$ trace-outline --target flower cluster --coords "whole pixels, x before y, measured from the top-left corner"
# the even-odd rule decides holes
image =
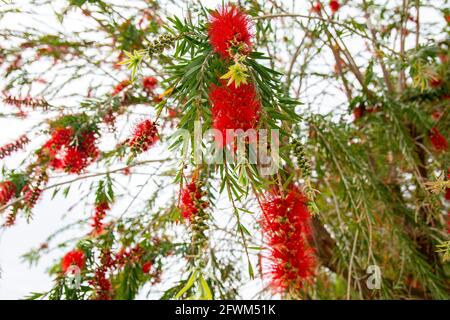
[[[208,28],[209,41],[213,49],[227,65],[232,57],[235,65],[229,66],[229,72],[220,78],[218,85],[214,84],[210,86],[209,99],[212,105],[211,110],[214,128],[221,132],[221,137],[216,136],[216,141],[219,145],[224,146],[230,143],[234,142],[235,135],[227,137],[227,129],[236,130],[241,129],[245,131],[249,129],[255,129],[259,121],[261,109],[261,104],[258,98],[255,85],[247,81],[247,68],[243,62],[245,55],[251,52],[252,42],[251,21],[249,17],[234,5],[228,5],[211,13],[211,17]],[[225,80],[229,79],[228,84]]]
[[[16,188],[15,184],[11,181],[3,181],[5,182],[0,182],[0,205],[4,205],[6,204],[15,196],[16,192]]]
[[[150,120],[148,119],[141,122],[136,125],[133,131],[133,135],[131,139],[129,139],[128,144],[131,149],[131,152],[135,155],[146,151],[157,142],[158,138],[158,131],[156,125]]]
[[[103,219],[104,219],[106,215],[106,210],[107,212],[110,208],[109,204],[106,202],[103,202],[96,204],[95,209],[94,217],[93,217],[91,226],[93,227],[93,234],[98,235],[102,234],[104,230],[104,226]]]
[[[443,136],[437,128],[433,127],[430,132],[429,135],[430,140],[435,150],[439,152],[448,150],[449,146],[447,139]]]
[[[63,258],[61,262],[61,268],[64,273],[65,273],[69,270],[70,272],[70,267],[75,266],[79,268],[81,270],[84,268],[85,264],[85,256],[84,251],[76,249],[78,250],[73,250],[67,253]]]
[[[252,23],[248,16],[235,6],[233,5],[228,5],[213,12],[212,13],[208,28],[209,41],[214,51],[226,60],[233,57],[237,54],[248,54],[252,48],[252,44],[251,40],[253,35],[251,31]]]
[[[50,139],[46,142],[41,150],[40,157],[47,156],[48,158],[50,166],[55,169],[61,169],[71,173],[80,173],[93,161],[98,157],[99,152],[96,143],[96,137],[94,132],[86,131],[79,135],[79,139],[75,139],[75,131],[70,127],[65,128],[59,128],[55,129]],[[74,140],[78,140],[77,144]]]
[[[209,95],[212,106],[213,127],[221,132],[222,136],[222,145],[233,142],[227,137],[227,129],[232,129],[234,130],[241,129],[245,131],[249,129],[256,129],[259,120],[261,109],[261,105],[257,97],[255,86],[252,84],[243,84],[238,87],[233,83],[227,86],[223,80],[220,86],[212,85]]]
[[[310,233],[310,215],[307,204],[308,200],[296,186],[291,186],[286,195],[282,195],[277,192],[271,192],[261,204],[262,212],[262,226],[268,242],[268,245],[271,249],[271,267],[270,271],[272,279],[272,286],[274,290],[285,292],[296,292],[303,287],[305,281],[314,274],[315,261],[313,251],[309,246],[307,242],[307,237]]]
[[[203,209],[207,206],[207,202],[206,202],[201,199],[203,195],[198,182],[193,181],[185,186],[181,193],[181,203],[182,217],[190,222],[194,216],[198,213],[199,209]]]
[[[24,146],[30,142],[29,138],[25,135],[23,135],[20,137],[15,141],[7,144],[1,147],[0,148],[0,159],[2,159],[8,156],[14,152],[24,148]]]

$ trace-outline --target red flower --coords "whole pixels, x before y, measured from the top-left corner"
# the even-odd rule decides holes
[[[152,77],[147,77],[143,79],[143,86],[146,91],[153,91],[155,89],[158,82],[158,80],[156,78]]]
[[[333,14],[339,10],[340,6],[339,2],[335,0],[331,0],[329,4],[332,14]]]
[[[150,271],[153,265],[154,264],[150,261],[147,262],[142,265],[142,271],[144,274],[148,274]]]
[[[104,229],[103,219],[104,219],[106,215],[106,211],[110,209],[109,203],[105,202],[101,202],[95,206],[95,212],[91,226],[93,227],[93,233],[96,235],[103,233]]]
[[[228,86],[223,80],[220,86],[212,85],[209,95],[209,97],[212,103],[212,109],[213,127],[221,132],[222,136],[222,146],[233,141],[226,141],[227,134],[227,129],[232,129],[234,130],[241,129],[245,131],[249,129],[256,129],[259,119],[261,107],[260,103],[257,98],[255,87],[251,84],[241,84],[237,89],[234,83]]]
[[[0,205],[4,205],[6,204],[15,196],[16,192],[16,187],[14,183],[10,181],[3,181],[5,182],[0,182]]]
[[[308,245],[306,237],[310,234],[310,215],[307,205],[308,200],[297,187],[292,186],[285,197],[276,192],[272,192],[261,204],[262,212],[262,226],[271,250],[271,267],[270,271],[272,280],[272,288],[276,291],[286,291],[297,290],[303,287],[304,282],[310,278],[314,273],[315,262],[313,251]]]
[[[96,146],[96,138],[94,132],[84,132],[81,136],[80,143],[77,145],[73,145],[72,142],[74,139],[74,129],[70,128],[59,128],[54,131],[51,138],[44,145],[42,149],[43,154],[47,156],[49,159],[50,166],[56,169],[62,169],[71,173],[80,173],[93,161],[98,157],[98,150]]]
[[[220,55],[223,58],[227,59],[233,57],[235,53],[248,54],[253,46],[251,41],[252,35],[251,29],[252,25],[250,18],[243,12],[234,5],[228,5],[213,12],[212,12],[210,21],[208,28],[209,41],[214,51]]]
[[[445,137],[441,134],[437,128],[432,128],[430,134],[429,132],[429,136],[430,140],[434,147],[436,151],[440,152],[441,151],[447,151],[449,146],[448,147],[448,142]]]
[[[82,138],[80,144],[76,146],[72,146],[68,147],[65,155],[62,162],[62,165],[65,171],[72,173],[80,173],[93,161],[98,157],[98,150],[96,146],[96,138],[94,132],[86,132],[82,134]]]
[[[61,264],[62,271],[65,272],[72,266],[76,266],[80,269],[83,269],[85,265],[85,256],[83,251],[79,250],[73,250],[69,252],[63,257]]]
[[[107,267],[103,265],[102,264],[95,272],[93,279],[89,282],[95,289],[96,294],[95,297],[96,300],[111,300],[113,295],[113,287],[111,282],[107,277],[106,272],[107,274]]]
[[[198,208],[202,206],[202,202],[201,200],[202,194],[200,190],[195,182],[191,182],[185,186],[185,187],[181,192],[181,203],[182,217],[187,220],[191,221],[192,217],[198,212]]]
[[[133,132],[133,137],[128,141],[128,145],[129,145],[133,154],[141,153],[147,151],[150,147],[154,145],[158,139],[158,131],[156,125],[152,121],[147,119],[143,121],[136,125]]]
[[[131,84],[131,81],[129,80],[124,80],[119,83],[119,84],[114,87],[112,94],[112,96],[114,96],[118,94],[124,90],[125,88]]]
[[[322,8],[322,6],[320,2],[317,2],[317,3],[313,5],[312,10],[312,11],[316,13],[320,13]]]

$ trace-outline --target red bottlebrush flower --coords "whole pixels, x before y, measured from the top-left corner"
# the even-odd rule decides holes
[[[42,148],[41,155],[47,156],[51,166],[55,169],[62,169],[71,173],[80,173],[93,161],[97,158],[99,152],[96,146],[96,138],[94,132],[84,132],[81,136],[79,145],[72,145],[72,141],[74,138],[74,130],[70,128],[58,128],[53,132],[52,136]]]
[[[158,139],[158,131],[156,125],[152,121],[147,119],[143,121],[136,125],[133,132],[133,137],[128,141],[128,145],[129,145],[133,154],[141,153],[147,151],[150,147],[154,145]]]
[[[153,265],[154,264],[150,261],[146,262],[142,265],[142,271],[144,274],[148,274],[150,271]]]
[[[446,22],[450,24],[450,15],[445,15],[445,18]]]
[[[271,267],[270,271],[272,288],[276,291],[286,291],[297,290],[303,287],[304,283],[314,274],[315,261],[313,251],[309,246],[307,242],[307,237],[310,233],[310,215],[307,204],[307,199],[297,187],[292,186],[285,196],[273,192],[261,203],[262,213],[262,226],[267,239],[268,245],[271,249],[270,262],[271,260]]]
[[[219,54],[222,58],[227,59],[233,57],[235,53],[247,54],[251,51],[252,45],[251,39],[253,35],[251,31],[252,23],[250,19],[247,15],[234,5],[228,5],[213,12],[208,27],[209,41],[214,51]]]
[[[257,98],[255,87],[251,84],[242,84],[237,88],[234,83],[228,86],[223,80],[220,86],[213,85],[210,90],[209,97],[212,103],[212,109],[213,127],[222,133],[222,146],[233,141],[226,141],[226,133],[227,129],[232,129],[234,130],[241,129],[245,131],[249,129],[256,129],[260,117],[261,105]]]
[[[10,181],[3,181],[5,182],[0,182],[0,205],[4,205],[6,204],[15,196],[16,192],[16,187],[14,183]]]
[[[82,139],[79,145],[73,146],[68,147],[62,162],[62,165],[65,171],[72,173],[80,173],[93,161],[98,157],[98,150],[96,144],[96,138],[94,132],[86,132],[82,134]]]
[[[98,300],[111,300],[113,295],[113,288],[110,280],[106,277],[107,269],[105,266],[100,266],[95,272],[94,279],[90,280],[90,284],[95,287],[96,294],[95,295],[95,299]]]
[[[185,186],[185,187],[181,192],[181,203],[182,217],[190,222],[192,218],[197,213],[199,209],[202,205],[201,196],[202,198],[202,193],[195,182],[191,182]]]
[[[20,137],[15,141],[11,143],[9,143],[1,147],[0,148],[0,159],[2,159],[10,155],[14,152],[24,148],[24,146],[30,142],[30,141],[26,135],[23,135]]]
[[[429,134],[429,136],[430,140],[434,147],[436,151],[440,152],[441,151],[447,151],[449,146],[448,143],[447,139],[441,134],[437,128],[432,128]]]
[[[93,227],[93,232],[95,235],[99,235],[103,233],[104,229],[103,219],[104,219],[106,215],[106,211],[110,209],[109,203],[105,202],[101,202],[95,206],[95,212],[91,226]]]
[[[26,205],[27,208],[30,209],[34,208],[42,193],[42,188],[38,187],[33,188],[28,185],[27,184],[24,188],[24,201]]]
[[[143,80],[143,84],[144,90],[148,91],[149,92],[153,91],[156,88],[158,81],[156,78],[152,77],[145,77]]]
[[[320,2],[318,2],[314,4],[312,8],[312,11],[318,14],[321,12],[322,6]]]
[[[41,153],[41,157],[43,152],[44,156],[49,156],[50,164],[53,168],[58,169],[62,168],[61,165],[61,160],[58,154],[63,147],[68,146],[71,142],[73,137],[73,133],[74,133],[72,128],[57,128],[52,134],[51,138],[46,142],[42,148]]]
[[[63,257],[61,264],[62,271],[65,272],[72,266],[77,266],[80,270],[84,268],[85,264],[85,256],[83,251],[79,250],[73,250],[69,252]]]
[[[331,0],[329,4],[331,11],[332,15],[333,14],[339,10],[340,6],[339,2],[335,0]]]
[[[124,80],[119,83],[119,84],[114,87],[112,94],[114,96],[118,94],[124,90],[127,87],[131,84],[131,81],[129,80]]]

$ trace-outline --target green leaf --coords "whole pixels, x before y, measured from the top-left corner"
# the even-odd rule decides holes
[[[204,278],[203,275],[200,275],[200,282],[202,289],[202,290],[205,295],[205,299],[208,300],[212,300],[213,298],[211,291],[208,284]]]
[[[191,275],[183,288],[176,294],[175,299],[178,299],[186,292],[192,287],[196,280],[198,271],[196,269]]]

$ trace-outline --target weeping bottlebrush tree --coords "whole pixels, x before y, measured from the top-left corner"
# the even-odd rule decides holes
[[[58,254],[49,272],[55,281],[47,292],[29,293],[32,299],[129,299],[147,297],[159,299],[218,299],[279,297],[289,299],[449,299],[450,228],[448,214],[450,197],[448,144],[450,99],[449,13],[448,1],[243,1],[227,3],[168,1],[34,0],[0,5],[0,56],[3,102],[0,106],[2,128],[0,206],[3,232],[12,233],[18,224],[31,223],[42,210],[51,211],[55,232],[23,256],[25,263],[36,264],[45,255]]]

